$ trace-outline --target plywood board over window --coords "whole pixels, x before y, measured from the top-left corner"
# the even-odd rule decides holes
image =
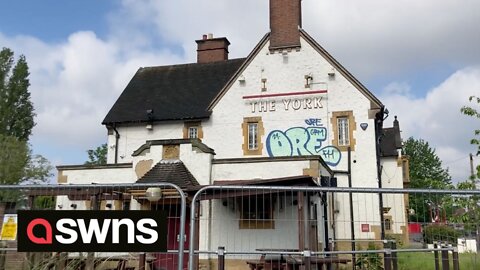
[[[203,132],[202,128],[201,123],[200,121],[193,121],[189,122],[185,122],[184,124],[183,133],[183,138],[188,139],[194,138],[203,139]]]
[[[356,124],[355,119],[353,115],[353,111],[341,111],[337,112],[333,112],[332,115],[331,121],[333,129],[333,136],[332,145],[338,147],[340,151],[347,151],[349,146],[353,152],[355,148],[356,141],[353,135],[356,128]]]
[[[261,117],[245,117],[242,126],[242,131],[244,142],[242,146],[244,155],[262,155],[263,147],[262,139],[264,134],[264,130],[263,123]]]
[[[273,215],[274,203],[274,198],[270,196],[246,196],[238,199],[237,203],[240,207],[240,214],[239,229],[274,229],[274,219]]]

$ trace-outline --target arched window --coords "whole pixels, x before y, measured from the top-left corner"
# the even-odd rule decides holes
[[[384,219],[384,223],[385,227],[384,225],[386,231],[390,231],[392,229],[391,226],[392,224],[390,223],[392,223],[390,218],[386,218]]]

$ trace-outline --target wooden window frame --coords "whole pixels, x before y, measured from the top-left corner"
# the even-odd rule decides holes
[[[243,122],[242,125],[242,132],[244,140],[242,147],[244,156],[245,155],[262,155],[263,150],[263,146],[262,139],[264,134],[264,130],[262,118],[260,117],[245,117]],[[255,124],[253,123],[257,124],[257,148],[255,149],[249,149],[249,128],[250,124]]]
[[[340,111],[338,112],[333,112],[332,114],[331,121],[333,129],[332,128],[333,134],[332,145],[337,147],[340,151],[347,151],[349,146],[352,152],[355,150],[356,140],[354,136],[353,136],[356,129],[356,124],[355,119],[353,115],[353,111]],[[341,118],[347,118],[348,120],[348,126],[349,144],[345,145],[340,145],[339,142],[339,132],[338,119],[340,119]]]

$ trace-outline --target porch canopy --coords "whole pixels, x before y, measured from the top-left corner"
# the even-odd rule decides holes
[[[197,196],[196,202],[210,200],[221,200],[224,207],[231,205],[236,205],[241,208],[244,202],[251,207],[257,212],[263,212],[259,209],[275,204],[276,199],[280,205],[283,200],[279,200],[279,196],[288,196],[292,197],[296,208],[296,214],[298,230],[298,250],[310,249],[314,251],[318,250],[317,242],[318,244],[317,224],[311,224],[313,217],[310,210],[310,203],[314,195],[319,197],[323,196],[317,192],[308,192],[291,190],[287,187],[316,187],[320,186],[320,182],[318,178],[304,175],[278,178],[262,179],[240,180],[220,180],[214,181],[212,186],[219,186],[219,188],[206,189]],[[245,223],[252,222],[258,229],[258,224],[262,224],[266,228],[274,229],[274,227],[269,227],[268,221],[273,222],[273,217],[266,218],[267,221],[262,223],[258,220],[249,221],[251,217],[245,217],[245,221],[242,224],[242,216],[240,219],[240,228],[251,228]],[[189,191],[195,193],[206,186],[199,186]],[[270,187],[273,189],[255,189],[255,186]],[[253,198],[257,203],[252,203],[249,199]],[[229,186],[235,186],[235,189],[230,189]],[[237,187],[245,187],[240,189]]]

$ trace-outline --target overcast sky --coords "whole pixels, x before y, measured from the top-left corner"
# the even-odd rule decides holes
[[[32,142],[34,152],[46,156],[54,165],[83,163],[87,159],[86,150],[106,142],[106,131],[101,121],[139,67],[194,62],[196,58],[196,40],[206,33],[229,37],[231,58],[246,56],[269,29],[268,0],[125,0],[121,1],[111,0],[56,1],[16,0],[5,3],[0,11],[0,47],[10,47],[17,55],[24,54],[30,66],[31,92],[37,115]],[[468,143],[479,123],[460,114],[460,108],[468,102],[468,96],[480,94],[480,0],[399,0],[395,1],[375,0],[303,0],[303,28],[376,95],[381,99],[390,112],[390,118],[385,121],[391,126],[393,115],[398,115],[404,140],[411,136],[425,139],[434,147],[455,180],[462,181],[469,175],[468,154],[476,150]],[[475,157],[475,163],[479,163],[480,157]]]

